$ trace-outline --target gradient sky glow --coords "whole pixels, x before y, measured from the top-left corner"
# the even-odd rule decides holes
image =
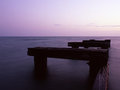
[[[0,0],[0,36],[119,36],[120,34],[120,0]]]

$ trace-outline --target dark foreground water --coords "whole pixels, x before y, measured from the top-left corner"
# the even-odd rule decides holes
[[[111,39],[111,44],[109,62],[109,74],[108,89],[111,90],[120,90],[120,37],[0,37],[0,90],[86,90],[86,88],[88,83],[89,71],[89,67],[86,63],[88,62],[84,61],[80,61],[76,60],[62,59],[48,58],[48,73],[46,78],[42,79],[36,77],[34,73],[34,66],[33,57],[31,56],[27,56],[27,48],[30,47],[42,46],[45,47],[49,46],[50,47],[68,47],[66,42],[73,41],[81,41],[87,39]]]

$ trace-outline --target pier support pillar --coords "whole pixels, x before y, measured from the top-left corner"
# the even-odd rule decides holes
[[[34,64],[35,72],[39,73],[40,74],[45,74],[47,70],[47,57],[45,56],[34,56]]]
[[[108,70],[107,73],[104,72],[107,66],[108,56],[104,55],[100,56],[102,55],[99,56],[98,54],[98,58],[96,54],[96,56],[92,57],[94,56],[91,56],[91,59],[89,63],[88,62],[89,66],[89,69],[90,67],[89,72],[89,83],[88,87],[89,89],[87,90],[92,90],[96,88],[98,88],[102,90],[106,90],[107,89],[104,89],[108,87],[107,82],[108,82],[107,79],[108,81],[108,76],[105,74],[108,74]],[[99,76],[101,78],[102,76],[102,79],[99,79]]]
[[[89,73],[91,78],[95,78],[100,69],[100,65],[99,67],[98,63],[90,63],[89,68]]]
[[[89,63],[89,67],[90,69],[89,70],[90,76],[95,78],[97,74],[103,66],[105,64],[103,63],[107,61],[104,59],[104,55],[99,55],[101,54],[97,55],[99,54],[93,54],[95,55],[91,55]]]

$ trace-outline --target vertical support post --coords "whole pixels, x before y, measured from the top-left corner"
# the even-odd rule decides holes
[[[98,64],[100,63],[91,62],[89,66],[90,70],[89,71],[90,75],[92,78],[96,78],[96,76],[100,69],[100,66]]]
[[[45,56],[34,56],[34,64],[35,72],[42,74],[45,74],[47,70],[47,57]]]
[[[89,69],[89,81],[88,90],[92,90],[95,82],[95,80],[100,68],[99,66],[99,62],[98,64],[99,60],[97,63],[97,61],[99,58],[91,56],[89,63],[88,61]]]
[[[89,65],[90,71],[89,69],[90,75],[92,78],[96,78],[96,76],[102,66],[104,60],[103,59],[104,57],[103,56],[99,54],[99,55],[95,53],[91,54]]]
[[[97,81],[96,83],[96,80],[99,80],[98,77],[99,79],[99,74],[101,74],[101,75],[105,73],[103,72],[106,65],[107,65],[108,57],[108,53],[104,53],[98,54],[94,53],[93,56],[91,53],[90,62],[87,64],[89,64],[90,70],[89,83],[90,83],[89,87],[92,88],[89,90],[93,90],[91,89],[95,86],[94,85],[96,86],[94,87],[99,86],[99,82]],[[106,88],[105,84],[101,78],[100,80],[102,80],[102,86],[98,87],[101,88]]]

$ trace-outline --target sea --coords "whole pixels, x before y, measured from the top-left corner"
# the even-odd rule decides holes
[[[110,39],[111,41],[111,46],[109,50],[109,54],[108,63],[109,67],[108,82],[108,86],[107,90],[120,90],[120,37],[107,37],[102,36],[97,37],[87,36],[76,37],[72,36],[67,36],[41,37],[35,37],[31,36],[33,37],[0,37],[0,90],[86,90],[87,85],[88,83],[89,71],[89,67],[87,63],[87,61],[77,60],[64,59],[56,58],[48,58],[47,66],[48,70],[47,76],[45,78],[41,78],[37,77],[36,76],[34,72],[34,57],[32,56],[28,56],[27,53],[28,48],[33,47],[68,47],[68,42],[80,42],[83,40],[87,40],[92,39],[101,40]],[[96,90],[100,90],[99,88]]]

